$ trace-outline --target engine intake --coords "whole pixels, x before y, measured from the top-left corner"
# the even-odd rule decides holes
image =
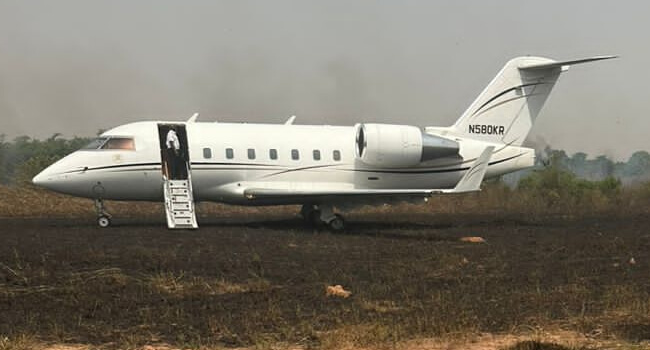
[[[430,160],[458,155],[459,150],[458,142],[441,137],[424,133],[417,127],[413,126],[382,124],[356,124],[356,156],[364,163],[369,165],[387,168],[397,168],[414,166]]]

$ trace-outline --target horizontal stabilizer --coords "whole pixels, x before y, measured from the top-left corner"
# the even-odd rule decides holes
[[[566,61],[555,61],[546,63],[542,63],[527,65],[525,65],[518,67],[521,70],[537,70],[546,69],[561,68],[565,66],[568,66],[590,62],[604,60],[617,58],[619,56],[611,55],[606,56],[597,56],[588,58]]]

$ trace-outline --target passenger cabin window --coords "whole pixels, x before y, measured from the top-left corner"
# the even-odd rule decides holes
[[[101,147],[102,150],[135,150],[135,144],[133,138],[123,137],[110,137]]]
[[[313,150],[313,159],[317,161],[320,161],[321,159],[321,155],[320,150]]]
[[[233,159],[234,157],[234,152],[232,148],[226,148],[226,158],[229,159]]]
[[[296,149],[292,149],[291,152],[291,156],[292,160],[299,160],[299,151]]]
[[[278,158],[278,156],[277,149],[270,149],[269,152],[269,158],[273,160],[277,160]]]
[[[203,148],[203,156],[205,159],[209,159],[212,158],[212,152],[210,148]]]
[[[333,153],[333,159],[336,161],[340,161],[341,159],[341,154],[339,150],[334,150]]]
[[[247,156],[248,154],[248,159],[252,159],[251,160],[256,158],[255,149],[248,149]]]

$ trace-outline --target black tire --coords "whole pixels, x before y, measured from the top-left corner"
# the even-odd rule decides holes
[[[106,228],[110,226],[111,225],[111,221],[109,217],[105,216],[99,216],[97,220],[98,226],[101,228]]]
[[[331,231],[336,232],[343,232],[345,229],[345,222],[344,218],[340,215],[336,213],[334,218],[328,222],[328,226]]]

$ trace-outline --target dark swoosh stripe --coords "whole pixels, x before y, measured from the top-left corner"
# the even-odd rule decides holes
[[[483,166],[484,162],[480,162],[482,163],[477,164],[477,166],[471,171],[469,175],[467,175],[469,179],[477,173],[481,171],[481,167]],[[490,165],[488,162],[488,166]]]
[[[291,172],[314,169],[332,167],[342,165],[340,164],[329,164],[325,165],[320,165],[308,166],[296,168],[288,169],[274,173],[263,176],[264,178],[282,174]]]
[[[271,164],[251,163],[239,163],[219,162],[191,162],[191,166],[198,165],[227,165],[248,166],[254,166],[273,167],[277,167],[282,165],[275,164]]]
[[[146,170],[153,170],[160,169],[161,163],[157,162],[158,163],[140,163],[122,164],[96,167],[84,169],[80,169],[68,171],[63,173],[64,174],[80,172],[90,171],[111,169],[116,168],[126,168],[144,166],[153,166],[153,169],[143,169]],[[252,166],[273,167],[273,166],[277,167],[277,165],[262,164],[246,163],[221,163],[213,162],[215,163],[203,162],[192,162],[191,165],[212,165],[231,166],[231,165],[238,166]],[[142,170],[140,169],[133,169],[136,170]]]
[[[476,117],[477,117],[484,113],[504,104],[517,100],[528,97],[539,95],[540,94],[536,94],[532,93],[532,94],[518,96],[504,100],[489,107],[479,113],[475,113],[475,114],[471,116]]]
[[[123,168],[141,166],[160,166],[160,165],[159,161],[158,163],[139,163],[123,164],[107,166],[95,167],[94,168],[80,169],[68,171],[61,173],[62,174],[77,173],[96,170],[102,170],[114,168]]]
[[[542,84],[548,84],[544,82],[539,82],[541,83],[532,83],[524,84],[507,89],[499,93],[491,98],[480,106],[472,115],[473,116],[477,114],[480,111],[486,106],[495,100],[504,95],[517,89],[530,86],[534,86]]]

